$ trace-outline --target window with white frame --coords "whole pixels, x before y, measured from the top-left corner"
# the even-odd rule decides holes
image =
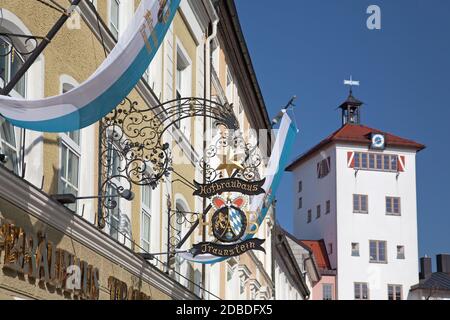
[[[10,41],[5,38],[0,36],[0,86],[3,88],[9,82],[22,66],[24,64],[24,60],[22,56],[13,48]],[[16,96],[25,97],[26,93],[26,73],[14,87],[11,96]]]
[[[359,282],[355,282],[354,285],[354,296],[355,300],[368,300],[369,298],[369,292],[368,283]]]
[[[109,142],[107,148],[108,152],[107,157],[108,177],[110,177],[110,183],[108,183],[106,192],[106,196],[113,196],[112,200],[115,201],[116,205],[114,208],[108,209],[108,213],[107,220],[109,227],[109,233],[112,238],[118,240],[119,236],[120,216],[120,199],[122,198],[116,196],[119,194],[116,186],[120,186],[119,169],[121,161],[119,147],[115,146],[112,142]]]
[[[7,168],[12,171],[17,175],[19,171],[18,149],[16,135],[16,131],[13,125],[6,120],[0,116],[0,154],[5,156],[4,160],[2,164]]]
[[[176,98],[179,99],[183,97],[189,97],[191,94],[192,83],[191,74],[191,63],[189,58],[186,52],[178,42],[177,47],[176,75],[175,75],[176,86]],[[179,113],[178,117],[178,121],[174,124],[181,130],[187,135],[187,130],[186,121],[190,121],[188,119],[184,121],[180,120],[181,116]],[[181,109],[181,103],[178,103],[178,113]]]
[[[61,159],[59,189],[59,193],[69,193],[78,196],[79,186],[79,182],[81,151],[81,143],[80,130],[62,133],[60,136],[61,144]],[[73,89],[73,85],[66,83],[62,83],[62,94]],[[76,211],[77,207],[77,203],[66,205],[70,210]]]
[[[400,285],[388,284],[388,300],[402,300],[402,285]]]
[[[144,185],[141,189],[141,246],[145,251],[150,252],[151,228],[151,198],[152,188],[148,185]]]
[[[109,24],[110,30],[117,40],[119,36],[120,18],[120,1],[122,0],[110,0]]]
[[[323,285],[322,283],[323,296],[323,300],[333,300],[333,295],[332,290],[333,292],[333,286],[332,284],[328,284],[324,283]]]
[[[370,256],[370,262],[381,263],[386,263],[387,261],[387,257],[386,253],[387,243],[386,241],[374,240],[370,240],[369,242]]]
[[[0,117],[0,154],[4,155],[6,160],[1,164],[18,175],[19,172],[19,159],[18,135],[21,135],[21,130],[17,129],[4,118]],[[12,46],[9,40],[0,36],[0,88],[5,87],[22,66],[24,62],[23,57]],[[10,93],[10,96],[17,97],[26,97],[26,84],[27,74],[25,74],[18,82]]]

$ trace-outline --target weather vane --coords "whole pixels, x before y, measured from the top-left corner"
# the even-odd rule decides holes
[[[344,85],[346,85],[350,86],[350,94],[352,94],[352,87],[354,86],[358,86],[360,85],[360,81],[353,80],[352,76],[350,76],[350,80],[344,80]]]

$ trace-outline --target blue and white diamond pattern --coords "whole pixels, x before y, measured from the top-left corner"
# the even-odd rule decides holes
[[[229,219],[231,227],[232,230],[235,235],[237,235],[240,233],[242,226],[243,228],[242,217],[240,211],[233,208],[229,208]]]

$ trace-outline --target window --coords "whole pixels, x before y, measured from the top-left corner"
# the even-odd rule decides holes
[[[302,197],[300,197],[298,201],[298,209],[301,209],[302,207]]]
[[[307,215],[307,223],[310,223],[312,220],[312,211],[313,210],[309,209]]]
[[[359,249],[359,243],[352,243],[351,246],[352,249],[351,254],[353,256],[360,256]]]
[[[397,259],[405,259],[405,250],[404,246],[400,245],[398,245],[397,248]]]
[[[3,88],[9,82],[22,66],[24,64],[24,60],[22,56],[15,50],[13,48],[10,42],[4,37],[0,37],[0,86]],[[19,81],[13,89],[10,96],[18,95],[21,97],[25,97],[26,93],[26,74]]]
[[[61,134],[61,159],[60,182],[59,193],[69,193],[77,196],[79,187],[79,177],[80,155],[81,150],[80,145],[80,136],[79,131],[75,132],[68,132],[64,134]],[[76,211],[76,203],[67,206],[72,210]]]
[[[141,207],[142,207],[141,212],[141,245],[144,250],[148,252],[150,251],[151,229],[151,187],[148,185],[143,185],[141,191],[141,196],[142,200]]]
[[[115,201],[115,206],[109,209],[108,210],[108,215],[109,233],[112,238],[118,240],[119,236],[120,214],[120,197],[115,197],[113,201]],[[109,177],[114,177],[119,174],[118,168],[120,167],[121,158],[120,157],[120,153],[116,147],[110,141],[107,148],[108,152],[107,158],[108,162],[108,171],[107,173]],[[106,192],[106,196],[118,196],[118,191],[116,186],[120,186],[120,179],[116,178],[113,178],[113,182],[108,184]],[[113,135],[113,132],[108,133]]]
[[[0,153],[6,156],[5,163],[2,164],[17,175],[19,172],[19,161],[18,159],[19,149],[17,145],[16,131],[15,127],[6,120],[0,117]],[[9,40],[0,36],[0,87],[3,88],[13,77],[22,66],[24,62],[23,58],[17,51],[13,49]],[[18,97],[25,97],[26,93],[26,73],[19,81],[10,93],[11,96]]]
[[[316,212],[316,219],[320,218],[321,214],[321,206],[319,205],[317,205]]]
[[[368,212],[368,197],[367,195],[353,194],[353,212],[356,213],[363,213],[367,214]]]
[[[228,66],[227,66],[226,91],[226,96],[230,104],[231,103],[233,102],[233,78],[230,70]]]
[[[302,192],[302,181],[299,181],[298,184],[298,193]]]
[[[327,251],[328,255],[331,255],[333,252],[333,244],[332,243],[328,243],[328,253]]]
[[[373,170],[386,171],[397,172],[398,168],[398,155],[386,155],[378,153],[354,152],[354,168],[364,170]]]
[[[111,237],[117,240],[118,240],[119,236],[120,215],[119,208],[119,198],[116,198],[118,199],[113,201],[117,201],[116,205],[112,208],[108,209],[108,215],[109,233]],[[114,196],[118,194],[118,193],[115,187],[111,184],[109,184],[107,188],[106,196]]]
[[[332,293],[333,289],[333,285],[331,284],[322,284],[323,298],[323,300],[333,300],[333,295]]]
[[[319,179],[326,177],[329,173],[330,172],[331,160],[329,156],[327,159],[324,159],[317,163],[317,174]]]
[[[369,241],[370,253],[370,262],[382,263],[386,263],[387,262],[386,253],[386,241],[371,240]]]
[[[244,277],[240,277],[240,294],[243,295],[245,291],[245,279]]]
[[[18,150],[17,146],[14,126],[4,119],[0,117],[0,153],[6,155],[5,163],[3,163],[4,166],[18,175],[19,168],[18,167],[19,163],[18,158]]]
[[[388,300],[402,300],[402,287],[403,286],[399,285],[388,284]]]
[[[400,200],[400,198],[398,197],[386,197],[386,214],[389,215],[401,215]]]
[[[177,46],[177,50],[176,73],[175,77],[176,85],[176,98],[179,99],[183,97],[191,96],[191,63],[187,54],[178,41]],[[188,133],[186,127],[188,121],[182,121],[180,112],[182,107],[180,101],[178,104],[178,120],[175,124],[177,128],[181,129],[186,134]]]
[[[329,214],[331,210],[331,204],[330,200],[327,200],[326,203],[326,209],[325,214]]]
[[[70,193],[76,196],[78,195],[79,185],[79,172],[81,152],[80,141],[80,130],[75,130],[77,131],[68,132],[61,134],[61,165],[60,178],[59,193]],[[73,87],[71,84],[65,83],[62,86],[62,93],[70,91]],[[76,203],[66,206],[72,210],[76,211],[77,206]]]
[[[110,29],[116,39],[118,39],[119,33],[119,29],[120,9],[120,0],[110,0]]]
[[[354,294],[355,300],[368,300],[369,298],[369,292],[368,285],[367,283],[363,283],[355,282],[354,285]]]

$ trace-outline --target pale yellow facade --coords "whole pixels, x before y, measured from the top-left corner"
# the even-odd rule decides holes
[[[166,255],[157,256],[162,263],[152,262],[148,264],[139,257],[131,258],[133,253],[143,251],[131,242],[143,247],[143,188],[133,184],[134,199],[130,202],[120,199],[120,207],[130,222],[130,240],[107,240],[108,230],[92,228],[92,232],[103,232],[100,238],[105,244],[114,243],[130,256],[122,266],[102,249],[79,237],[76,228],[97,225],[97,200],[82,200],[73,214],[75,229],[56,230],[51,220],[45,220],[45,203],[34,213],[24,207],[18,209],[11,203],[13,196],[0,195],[0,216],[29,233],[44,228],[49,240],[62,249],[69,251],[99,270],[99,299],[110,299],[112,290],[108,285],[109,278],[113,277],[153,299],[185,299],[194,298],[217,299],[271,299],[273,292],[271,276],[271,229],[274,223],[270,213],[262,225],[257,235],[265,239],[266,254],[254,252],[213,265],[204,266],[184,261],[170,262],[170,266],[179,269],[166,275],[165,286],[178,288],[177,295],[171,295],[161,287],[136,274],[133,267],[140,258],[143,270],[155,268],[159,278],[165,271]],[[239,50],[238,42],[228,44],[220,25],[228,22],[220,19],[212,2],[205,0],[202,8],[191,1],[183,0],[166,37],[149,69],[149,75],[142,77],[140,89],[133,90],[127,97],[141,106],[153,107],[150,102],[163,102],[176,98],[178,89],[177,76],[181,54],[189,77],[183,84],[183,96],[203,97],[203,91],[207,91],[208,99],[232,103],[241,128],[267,129],[269,125],[263,103],[257,99],[260,94],[249,78],[235,73],[239,67],[231,62],[244,57],[242,53],[235,54],[231,48]],[[67,25],[62,28],[27,74],[27,98],[41,98],[60,94],[66,82],[72,86],[80,84],[92,75],[105,58],[104,50],[109,52],[114,44],[111,32],[103,27],[111,28],[111,0],[96,0],[96,9],[100,17],[101,33],[97,27],[94,8],[84,2],[75,14],[79,16],[79,28],[71,28]],[[173,210],[179,206],[189,212],[202,212],[202,200],[192,196],[192,188],[175,180],[199,181],[201,175],[198,165],[202,152],[203,134],[203,119],[186,119],[181,129],[174,129],[168,139],[173,156],[174,172],[151,192],[151,222],[149,251],[154,254],[167,252],[168,199]],[[50,195],[60,193],[61,178],[62,146],[66,138],[63,134],[27,132],[25,149],[30,152],[25,157],[25,180],[32,193]],[[35,1],[0,0],[0,7],[4,16],[32,35],[44,36],[59,17],[60,13]],[[97,195],[99,124],[81,130],[78,170],[78,196]],[[23,279],[9,271],[0,271],[0,298],[11,297],[39,299],[60,299],[65,297],[44,283]],[[211,60],[204,55],[207,38],[206,26],[212,26],[215,18],[220,20],[216,37],[207,41],[216,42],[215,49],[216,59],[210,59],[217,65],[205,70],[203,62]],[[129,21],[140,1],[121,0],[119,8],[119,22]],[[203,239],[197,229],[182,248],[188,248]],[[61,215],[67,215],[69,210],[52,202],[53,211],[60,207]],[[190,224],[183,224],[182,237],[188,231]],[[57,0],[61,6],[68,7],[68,1]],[[119,35],[126,27],[119,24]],[[4,23],[1,32],[17,32],[5,29]],[[23,132],[16,128],[16,134],[20,137]],[[3,177],[9,177],[9,173],[4,172]],[[265,111],[256,110],[257,105]]]

